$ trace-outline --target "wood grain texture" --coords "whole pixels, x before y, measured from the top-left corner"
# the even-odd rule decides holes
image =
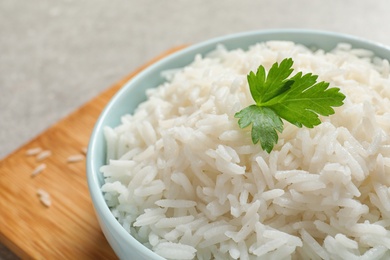
[[[94,212],[87,185],[85,166],[85,160],[68,164],[67,159],[70,155],[82,154],[82,149],[87,146],[94,125],[100,113],[110,99],[129,79],[154,62],[184,47],[180,46],[167,51],[141,67],[74,112],[70,115],[54,125],[0,162],[0,242],[4,244],[23,259],[115,259],[116,257],[101,231]],[[45,150],[50,150],[52,155],[41,161],[37,161],[36,156],[26,156],[26,151],[36,147],[40,147]],[[52,202],[51,207],[47,207],[40,203],[37,193],[37,189],[43,189],[50,194]],[[34,169],[41,163],[45,163],[47,168],[33,178],[31,174]]]

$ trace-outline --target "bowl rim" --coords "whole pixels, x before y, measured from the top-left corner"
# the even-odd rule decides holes
[[[377,57],[390,59],[390,50],[389,46],[373,41],[352,35],[339,32],[311,29],[281,28],[277,29],[255,30],[229,34],[217,37],[194,44],[177,51],[155,62],[138,73],[124,84],[114,95],[106,105],[96,121],[89,141],[86,159],[86,173],[88,188],[95,212],[98,216],[99,223],[101,218],[108,220],[111,229],[112,227],[119,236],[118,239],[122,239],[132,244],[136,245],[138,250],[150,259],[165,259],[145,246],[126,231],[113,215],[107,205],[102,193],[98,178],[99,170],[96,166],[95,160],[93,152],[97,149],[98,130],[104,127],[103,122],[109,112],[112,108],[119,96],[123,95],[130,86],[135,84],[152,70],[159,67],[162,63],[167,63],[181,56],[190,55],[192,61],[197,50],[210,46],[210,51],[214,49],[219,43],[228,42],[229,40],[243,38],[256,35],[260,36],[265,35],[271,37],[276,36],[285,35],[286,40],[293,35],[307,35],[311,37],[319,36],[332,38],[336,38],[340,42],[346,42],[358,47],[372,50]]]

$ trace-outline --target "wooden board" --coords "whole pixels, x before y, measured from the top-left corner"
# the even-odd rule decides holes
[[[73,163],[67,161],[69,156],[82,153],[82,149],[87,146],[94,125],[100,113],[110,99],[129,79],[154,62],[182,48],[177,47],[168,51],[141,67],[119,82],[44,132],[0,162],[0,242],[4,244],[23,259],[115,259],[116,257],[101,231],[94,212],[87,185],[85,169],[85,160]],[[25,152],[34,147],[40,147],[45,150],[50,150],[52,155],[41,161],[37,161],[37,156],[27,156]],[[49,208],[41,203],[37,194],[37,189],[42,189],[50,193],[52,204]],[[35,168],[42,163],[46,164],[46,169],[34,177],[31,175]]]

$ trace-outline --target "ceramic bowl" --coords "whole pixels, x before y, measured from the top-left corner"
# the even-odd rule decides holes
[[[205,54],[215,49],[217,45],[222,44],[228,49],[245,48],[256,43],[271,40],[288,40],[311,47],[332,50],[338,43],[343,42],[351,44],[354,48],[362,48],[371,50],[379,57],[390,59],[390,50],[382,45],[352,36],[337,33],[318,31],[289,29],[287,30],[277,30],[255,31],[240,33],[217,38],[193,45],[177,52],[153,64],[126,83],[116,94],[105,108],[97,121],[90,139],[87,158],[87,176],[90,194],[101,228],[109,243],[119,258],[124,259],[139,259],[152,260],[163,259],[139,242],[126,231],[113,216],[104,199],[101,189],[104,180],[99,168],[106,163],[106,146],[103,131],[104,126],[116,127],[120,122],[121,116],[127,113],[132,113],[138,104],[146,99],[145,92],[147,88],[155,87],[163,83],[164,78],[160,75],[162,71],[182,67],[192,62],[196,54]]]

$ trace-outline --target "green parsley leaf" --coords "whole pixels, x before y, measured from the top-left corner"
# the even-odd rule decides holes
[[[262,149],[270,153],[275,145],[278,141],[278,133],[283,131],[283,119],[299,127],[305,126],[311,128],[321,123],[318,115],[327,116],[336,113],[332,107],[342,106],[345,95],[341,93],[339,88],[328,88],[330,83],[324,82],[317,82],[317,76],[310,73],[303,75],[301,71],[289,78],[293,71],[292,67],[293,61],[290,57],[283,60],[280,64],[276,63],[272,66],[267,75],[264,66],[260,65],[256,73],[250,72],[247,77],[248,82],[251,94],[256,104],[251,105],[236,113],[234,117],[239,118],[238,122],[239,128],[244,128],[252,124],[251,134],[254,145],[260,141]]]

